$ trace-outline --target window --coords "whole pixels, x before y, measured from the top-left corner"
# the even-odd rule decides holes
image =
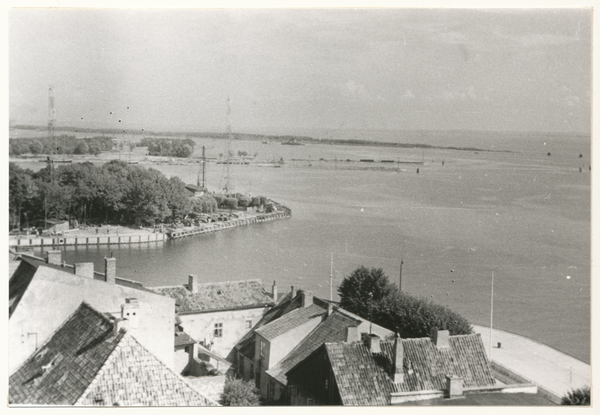
[[[315,405],[314,402],[314,400],[310,398],[307,398],[307,405],[311,406]]]
[[[214,337],[219,338],[221,338],[223,329],[222,330],[223,324],[224,323],[215,323],[214,328]]]
[[[266,343],[261,340],[260,343],[260,356],[264,358],[266,354]]]
[[[247,329],[251,329],[252,327],[252,320],[246,320],[246,327]]]

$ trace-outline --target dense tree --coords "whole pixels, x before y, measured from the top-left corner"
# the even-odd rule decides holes
[[[395,285],[391,284],[382,269],[360,267],[342,281],[338,289],[340,297],[340,306],[391,330],[399,332],[401,336],[405,338],[424,337],[429,336],[432,329],[449,330],[451,335],[466,334],[472,333],[472,327],[466,319],[447,307],[435,304],[425,299],[415,297],[399,291]]]
[[[75,147],[74,152],[74,154],[86,154],[89,152],[89,148],[88,144],[84,141],[82,141]]]
[[[9,200],[11,220],[11,224],[16,227],[19,227],[21,222],[21,210],[33,201],[36,195],[38,189],[32,177],[32,172],[29,170],[24,170],[13,163],[9,163]]]
[[[42,153],[44,147],[43,147],[42,143],[36,140],[34,141],[32,141],[29,145],[29,149],[32,154],[38,154]]]
[[[258,406],[260,403],[260,395],[253,381],[245,381],[242,379],[237,379],[229,377],[225,382],[224,389],[221,395],[220,403],[224,406]]]
[[[591,403],[591,390],[589,386],[584,387],[580,388],[569,391],[566,395],[562,397],[561,404],[564,405],[582,405],[589,406]]]

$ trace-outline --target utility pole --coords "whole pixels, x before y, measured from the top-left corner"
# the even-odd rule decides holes
[[[398,288],[399,286],[399,291],[402,291],[402,275],[403,259],[401,259],[400,268],[399,279],[399,283]]]

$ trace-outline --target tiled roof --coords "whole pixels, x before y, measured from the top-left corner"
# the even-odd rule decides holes
[[[219,282],[199,284],[197,292],[193,293],[185,286],[151,287],[150,289],[159,294],[165,295],[175,299],[178,306],[177,313],[189,313],[250,307],[261,307],[274,304],[273,300],[266,292],[260,280],[247,280],[245,281]]]
[[[336,382],[343,405],[355,406],[360,405],[388,405],[390,401],[390,393],[398,391],[388,374],[377,363],[366,347],[361,343],[339,343],[325,343],[325,348]]]
[[[73,405],[85,391],[124,334],[112,336],[113,324],[109,318],[83,303],[71,317],[56,331],[54,335],[33,354],[9,379],[9,403],[18,404],[65,405]]]
[[[75,312],[9,379],[9,403],[14,404],[43,405],[111,405],[115,403],[122,405],[209,405],[214,404],[195,391],[184,381],[149,352],[124,330],[114,336],[112,320],[83,302]]]
[[[496,385],[487,357],[480,334],[471,335],[449,336],[450,349],[438,349],[430,338],[408,339],[402,339],[404,351],[404,382],[398,385],[399,391],[416,391],[438,389],[446,389],[446,375],[461,376],[464,380],[464,387],[480,387]],[[382,341],[381,344],[383,352],[391,361],[393,342]]]
[[[551,401],[544,397],[540,392],[536,393],[507,393],[489,392],[487,393],[465,393],[462,397],[453,399],[443,398],[439,398],[427,400],[406,402],[398,405],[407,406],[552,406],[556,405]]]
[[[174,341],[174,345],[176,350],[185,348],[187,346],[197,343],[193,338],[186,333],[182,331],[183,332],[175,332]]]
[[[259,334],[267,340],[271,340],[303,324],[316,317],[321,317],[327,313],[327,310],[315,304],[311,304],[310,306],[303,308],[296,309],[269,323],[255,330],[255,332]]]
[[[80,405],[104,405],[111,406],[115,404],[123,406],[217,406],[216,403],[203,396],[193,387],[151,354],[130,335],[126,335],[104,365],[98,377],[90,386],[83,397],[76,403]]]
[[[284,385],[287,385],[287,380],[286,373],[307,357],[325,342],[341,342],[346,340],[347,332],[347,327],[356,327],[360,322],[355,319],[341,313],[337,309],[329,316],[307,337],[279,363],[275,366],[267,371],[267,373]]]
[[[403,366],[404,372],[404,382],[394,384],[389,374],[393,365],[393,341],[381,341],[381,353],[373,354],[361,343],[326,343],[325,347],[336,381],[342,401],[346,405],[388,405],[391,392],[402,392],[436,390],[444,390],[446,386],[446,374],[464,378],[464,387],[482,387],[495,385],[495,381],[479,334],[450,336],[449,341],[450,348],[438,349],[430,338],[402,339],[404,354]]]

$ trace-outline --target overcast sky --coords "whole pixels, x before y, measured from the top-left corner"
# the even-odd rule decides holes
[[[234,131],[293,132],[300,129],[450,129],[589,132],[591,104],[591,13],[589,9],[526,10],[358,10],[10,10],[9,15],[9,54],[10,120],[15,123],[47,124],[48,84],[54,84],[57,125],[168,130],[225,131],[226,97],[230,96]]]

